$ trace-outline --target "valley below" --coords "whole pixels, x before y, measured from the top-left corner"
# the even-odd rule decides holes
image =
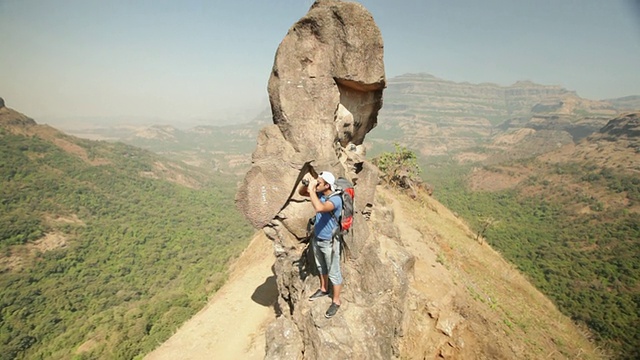
[[[402,244],[381,244],[406,247],[417,259],[411,279],[410,322],[400,343],[403,356],[413,359],[439,352],[444,358],[474,358],[474,349],[483,349],[488,358],[637,358],[640,347],[640,137],[640,96],[603,100],[584,99],[563,87],[521,82],[511,85],[456,83],[425,74],[409,74],[389,79],[376,129],[366,135],[367,159],[393,150],[396,144],[414,152],[433,195],[414,199],[379,186],[379,211],[395,212],[394,225],[402,235]],[[271,121],[268,109],[243,123],[182,129],[171,124],[72,124],[63,132],[0,108],[4,162],[2,258],[3,344],[12,351],[4,359],[35,357],[83,359],[110,355],[115,358],[205,358],[216,350],[222,358],[263,358],[265,326],[275,317],[271,243],[259,235],[255,238],[239,213],[223,215],[232,206],[237,183],[248,170],[259,130]],[[40,313],[25,310],[29,304],[39,304]],[[109,279],[90,270],[98,264]],[[75,324],[85,317],[92,319],[83,327]],[[455,337],[448,331],[447,322],[457,329]],[[106,293],[90,284],[106,284]],[[81,331],[64,331],[76,325]],[[223,339],[233,332],[233,342]]]

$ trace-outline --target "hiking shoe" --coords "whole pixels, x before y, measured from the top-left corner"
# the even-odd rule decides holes
[[[341,306],[333,302],[332,303],[326,312],[325,315],[326,318],[331,318],[336,314],[340,307]]]
[[[330,293],[326,292],[324,292],[319,289],[316,292],[309,297],[309,301],[312,301],[316,299],[321,297],[326,296]]]

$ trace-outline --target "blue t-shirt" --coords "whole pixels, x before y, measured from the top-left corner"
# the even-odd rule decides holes
[[[334,210],[330,212],[320,212],[316,213],[315,223],[315,227],[314,229],[316,237],[320,240],[330,240],[332,236],[333,229],[338,226],[336,219],[339,219],[340,217],[342,205],[342,198],[338,195],[333,195],[328,200],[334,204]],[[327,199],[324,194],[318,197],[322,203],[326,203]],[[336,217],[332,216],[332,212],[335,216]]]

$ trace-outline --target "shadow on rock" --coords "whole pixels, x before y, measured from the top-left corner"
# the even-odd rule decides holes
[[[277,300],[278,292],[277,288],[276,277],[272,275],[265,279],[264,283],[258,286],[252,294],[251,299],[255,302],[263,306],[273,306]]]

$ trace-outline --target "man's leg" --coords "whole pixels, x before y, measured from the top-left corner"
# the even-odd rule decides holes
[[[331,241],[321,241],[318,245],[318,252],[319,256],[315,259],[322,265],[322,272],[320,272],[320,282],[321,290],[325,293],[329,291],[329,267],[331,263]]]
[[[329,268],[329,272],[328,277],[332,284],[333,292],[332,303],[328,310],[326,311],[325,316],[326,318],[330,318],[334,316],[337,312],[341,304],[340,293],[341,293],[343,280],[341,273],[340,264],[340,246],[339,241],[333,241],[332,247],[332,251],[331,262]]]
[[[314,252],[314,257],[319,274],[320,289],[310,296],[308,300],[312,301],[320,297],[328,295],[328,269],[325,255],[326,249],[322,249],[325,247],[324,241],[320,242],[314,237],[312,240],[312,244]]]
[[[342,284],[338,285],[333,285],[332,289],[333,292],[333,296],[332,301],[338,305],[341,305],[340,295],[342,287]]]
[[[319,276],[320,280],[320,290],[323,292],[328,292],[328,275],[326,274]]]

